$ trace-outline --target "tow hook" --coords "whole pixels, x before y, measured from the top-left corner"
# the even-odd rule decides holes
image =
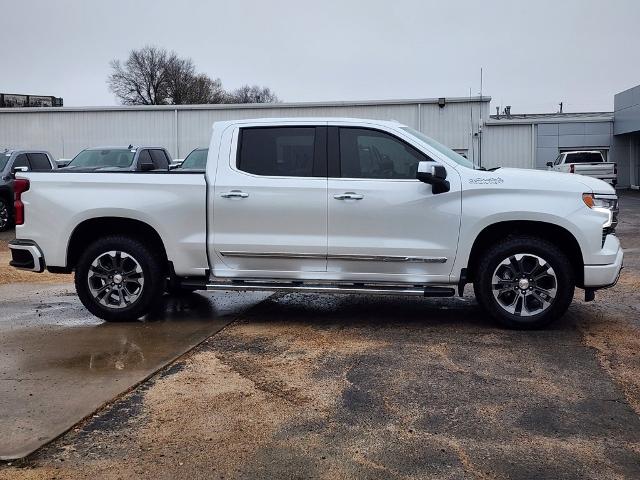
[[[585,302],[589,302],[595,300],[595,289],[591,288],[586,288],[585,291]]]

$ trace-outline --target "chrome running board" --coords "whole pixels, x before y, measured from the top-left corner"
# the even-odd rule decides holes
[[[455,292],[454,288],[431,286],[411,286],[401,285],[346,283],[342,284],[306,283],[302,282],[273,282],[243,281],[239,280],[207,284],[206,289],[212,291],[216,290],[237,291],[276,291],[310,293],[372,294],[381,295],[401,295],[439,297],[453,296]]]

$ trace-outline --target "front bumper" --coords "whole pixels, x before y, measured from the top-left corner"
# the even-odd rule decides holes
[[[610,287],[616,284],[619,278],[623,265],[623,251],[618,242],[618,248],[616,253],[614,262],[609,264],[599,265],[585,265],[584,270],[584,286],[587,288],[603,288]]]
[[[12,240],[8,245],[12,255],[12,259],[10,262],[10,266],[18,269],[31,271],[40,273],[44,271],[46,265],[45,264],[44,257],[41,250],[35,242],[27,240]]]

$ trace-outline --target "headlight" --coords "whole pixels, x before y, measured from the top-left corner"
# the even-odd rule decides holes
[[[584,203],[593,210],[606,214],[608,219],[603,225],[604,228],[611,227],[615,228],[615,224],[617,224],[618,202],[617,196],[613,195],[585,193],[582,196]]]

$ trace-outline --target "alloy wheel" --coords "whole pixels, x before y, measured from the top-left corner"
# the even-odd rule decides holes
[[[91,294],[98,303],[109,308],[118,309],[127,307],[135,303],[142,293],[144,288],[144,273],[142,267],[136,259],[125,252],[115,250],[106,252],[100,255],[92,262],[87,275],[88,283]]]
[[[500,307],[510,314],[523,317],[537,315],[550,308],[556,297],[558,283],[556,274],[552,267],[542,258],[537,255],[526,253],[511,255],[498,264],[492,276],[492,291],[494,298]]]

